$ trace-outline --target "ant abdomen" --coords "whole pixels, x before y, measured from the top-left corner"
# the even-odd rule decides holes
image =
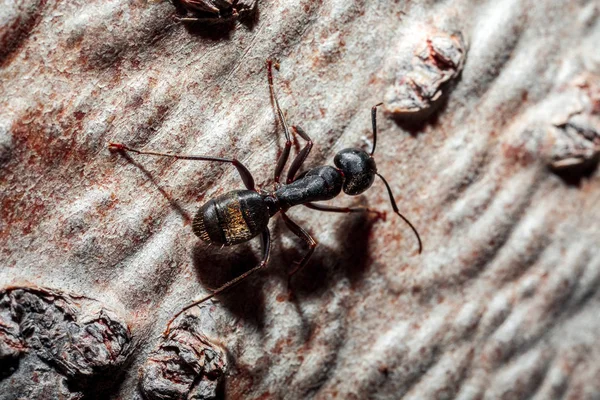
[[[247,190],[232,191],[210,200],[199,209],[194,218],[192,226],[193,232],[205,242],[229,246],[248,241],[266,229],[270,217],[268,207],[262,196],[255,191]]]
[[[357,195],[362,193],[371,187],[374,181],[377,170],[375,162],[372,156],[360,149],[354,148],[347,148],[337,153],[334,159],[334,164],[342,171],[344,176],[343,191],[349,195]]]

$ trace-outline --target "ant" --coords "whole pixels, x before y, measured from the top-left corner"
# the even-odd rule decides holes
[[[210,299],[240,282],[268,264],[271,243],[268,225],[270,218],[279,213],[289,229],[310,247],[289,275],[289,279],[307,264],[317,245],[317,241],[306,231],[292,220],[286,213],[292,206],[303,205],[313,210],[342,213],[370,212],[382,217],[383,213],[364,207],[338,207],[319,204],[313,202],[333,199],[342,192],[352,196],[361,194],[370,188],[377,175],[386,186],[393,211],[407,223],[417,238],[419,255],[422,250],[422,243],[416,228],[399,211],[388,183],[382,175],[378,173],[373,156],[377,142],[377,128],[376,119],[377,109],[382,103],[373,106],[371,110],[373,145],[370,154],[359,148],[347,148],[338,152],[334,158],[334,166],[321,166],[310,169],[297,176],[298,171],[305,161],[313,146],[312,139],[299,127],[293,126],[289,128],[274,91],[272,61],[267,59],[267,71],[270,93],[286,138],[285,146],[276,164],[274,175],[274,189],[270,191],[256,189],[253,177],[247,168],[235,158],[227,158],[198,155],[183,155],[137,150],[120,143],[109,143],[109,149],[184,160],[193,160],[229,163],[236,168],[247,190],[234,190],[210,200],[200,208],[193,219],[192,228],[194,233],[205,242],[227,246],[241,244],[261,234],[262,260],[258,265],[214,290],[208,295],[187,305],[168,322],[166,333],[174,320],[185,311]],[[287,174],[286,183],[280,183],[281,176],[289,157],[292,144],[290,130],[304,139],[306,143],[293,160]]]

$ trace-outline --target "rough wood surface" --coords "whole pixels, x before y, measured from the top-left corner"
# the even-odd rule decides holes
[[[424,254],[416,255],[414,237],[400,219],[324,214],[302,208],[289,212],[320,244],[310,265],[292,283],[294,296],[288,297],[287,272],[306,249],[276,217],[271,224],[275,244],[269,268],[233,290],[191,312],[199,316],[199,331],[227,352],[227,365],[220,389],[194,391],[196,398],[274,399],[600,399],[600,251],[599,177],[596,168],[600,139],[600,6],[596,0],[368,1],[259,0],[253,15],[223,23],[187,27],[175,20],[176,8],[169,2],[6,0],[0,8],[0,286],[45,287],[96,299],[128,324],[135,346],[109,396],[124,399],[140,399],[140,374],[164,344],[160,335],[170,317],[188,302],[256,264],[259,256],[258,243],[222,249],[206,246],[193,236],[188,217],[207,199],[242,186],[235,169],[224,166],[109,153],[107,142],[120,142],[149,150],[237,157],[248,166],[261,186],[269,187],[275,160],[284,142],[270,101],[264,65],[268,57],[281,61],[275,87],[290,123],[302,126],[316,143],[308,165],[331,163],[335,152],[347,146],[370,146],[370,106],[384,100],[376,158],[380,172],[390,181],[401,211],[417,226],[424,241]],[[380,181],[362,197],[336,199],[335,204],[365,203],[380,209],[391,209]],[[5,380],[28,364],[23,361],[0,375]],[[0,393],[2,399],[15,398],[19,393]]]

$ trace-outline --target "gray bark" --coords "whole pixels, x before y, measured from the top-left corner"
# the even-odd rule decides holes
[[[599,178],[596,167],[600,142],[600,5],[594,0],[467,1],[259,0],[254,11],[225,19],[186,25],[174,19],[178,9],[168,2],[6,0],[0,8],[0,287],[4,301],[0,301],[0,361],[11,361],[0,372],[1,398],[44,398],[53,390],[78,398],[140,399],[142,389],[149,398],[314,399],[600,399],[600,325]],[[264,65],[267,57],[280,61],[274,87],[290,124],[302,126],[316,144],[306,166],[331,164],[336,151],[353,146],[368,148],[372,141],[370,107],[382,101],[376,159],[379,171],[390,183],[401,211],[417,226],[424,243],[424,253],[417,255],[415,237],[393,213],[381,181],[359,198],[340,197],[329,204],[361,204],[388,211],[386,222],[369,216],[321,213],[298,206],[288,214],[320,242],[312,261],[292,282],[293,296],[288,294],[287,273],[307,249],[276,216],[270,224],[274,245],[269,266],[234,289],[190,311],[169,338],[161,336],[170,318],[185,305],[258,263],[259,241],[222,249],[202,243],[191,233],[190,216],[208,199],[243,186],[234,167],[123,154],[107,150],[110,141],[148,150],[236,157],[250,168],[259,186],[271,189],[274,164],[285,141],[271,104]],[[102,367],[85,365],[86,379],[72,386],[73,372],[47,353],[53,346],[31,344],[41,337],[60,337],[94,316],[80,296],[108,311],[122,350],[104,357]],[[44,288],[57,296],[32,298],[22,305],[14,289]],[[159,371],[167,370],[181,379],[179,388],[166,388]],[[113,375],[105,392],[91,390],[108,367]],[[59,298],[70,305],[68,324],[52,302]],[[86,346],[76,337],[66,353]],[[95,352],[105,347],[86,336]],[[24,329],[25,316],[36,322]],[[298,137],[293,154],[304,144]],[[50,322],[41,317],[52,309]],[[46,377],[34,385],[35,374]]]

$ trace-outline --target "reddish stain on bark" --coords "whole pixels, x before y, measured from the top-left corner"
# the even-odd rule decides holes
[[[522,167],[529,166],[534,160],[533,155],[522,145],[503,144],[502,149],[504,156],[508,159],[515,162]]]

